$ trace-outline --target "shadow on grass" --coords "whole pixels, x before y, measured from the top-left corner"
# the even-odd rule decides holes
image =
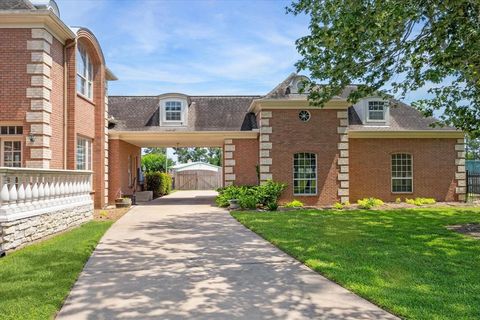
[[[416,319],[434,318],[443,319],[471,319],[480,317],[480,272],[480,241],[447,230],[447,225],[480,221],[480,210],[444,209],[429,209],[374,211],[302,211],[279,213],[234,213],[235,218],[288,253],[324,275],[383,307],[397,314]]]
[[[39,243],[31,245],[10,254],[0,260],[0,319],[50,319],[58,311],[99,239],[111,224],[110,222],[90,222],[80,227]]]

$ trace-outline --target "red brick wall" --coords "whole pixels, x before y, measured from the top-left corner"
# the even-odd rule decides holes
[[[133,189],[129,186],[128,179],[128,168],[129,164],[128,157],[131,156],[133,165],[135,167],[135,158],[137,158],[137,166],[140,165],[141,153],[141,148],[118,139],[109,139],[109,203],[114,203],[116,197],[117,197],[120,189],[123,194],[129,195],[133,193]],[[133,172],[134,178],[136,175],[136,168]]]
[[[339,121],[337,117],[337,110],[309,110],[312,118],[307,122],[300,121],[298,117],[299,110],[272,110],[272,117],[270,121],[272,132],[270,139],[273,145],[271,152],[272,163],[271,172],[274,181],[286,183],[288,187],[283,194],[281,202],[297,199],[308,205],[327,205],[338,201],[337,165],[339,136],[337,132]],[[311,196],[293,196],[293,157],[295,153],[308,152],[317,154],[317,195]]]
[[[257,139],[234,139],[233,143],[235,146],[235,150],[233,153],[233,158],[235,161],[234,173],[235,175],[235,185],[258,185],[258,179],[256,166],[258,165],[259,159],[259,145]]]
[[[53,38],[53,42],[51,46],[52,65],[51,72],[52,85],[51,98],[52,109],[51,118],[52,135],[50,141],[50,146],[52,153],[52,158],[50,164],[50,168],[55,169],[64,169],[64,46],[57,39]]]
[[[456,185],[455,176],[455,165],[456,151],[454,150],[456,139],[349,139],[350,155],[350,198],[352,202],[365,197],[375,197],[387,201],[394,201],[398,197],[402,198],[423,197],[432,197],[439,201],[452,201],[456,199],[454,194]],[[391,153],[410,153],[413,157],[413,194],[391,194]]]
[[[30,99],[26,99],[26,88],[30,87],[31,75],[27,75],[27,65],[31,60],[31,51],[27,51],[27,40],[31,40],[31,29],[26,28],[24,29],[6,28],[8,29],[0,29],[0,110],[4,111],[0,113],[0,123],[15,123],[23,126],[24,130],[24,136],[28,135],[29,127],[25,121],[25,114],[30,108]],[[28,148],[25,147],[25,141],[23,138],[23,163],[29,158]]]

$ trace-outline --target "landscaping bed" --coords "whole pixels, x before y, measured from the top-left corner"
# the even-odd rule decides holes
[[[61,307],[64,300],[67,296],[83,267],[102,236],[111,225],[112,221],[90,221],[77,228],[36,244],[31,245],[10,254],[0,260],[0,319],[52,319]]]
[[[280,212],[232,212],[233,216],[243,224],[286,252],[337,283],[395,314],[408,319],[470,319],[479,318],[480,312],[480,271],[480,240],[449,230],[446,226],[476,224],[480,223],[480,209],[451,207],[437,208],[421,208],[414,209],[364,210],[300,210]]]
[[[109,208],[107,209],[95,209],[94,214],[94,219],[100,221],[115,221],[119,219],[131,209],[132,208]]]

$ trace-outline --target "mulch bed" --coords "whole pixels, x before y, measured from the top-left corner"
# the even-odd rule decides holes
[[[129,208],[110,208],[108,209],[95,209],[94,214],[94,220],[103,221],[115,221],[119,219],[131,209]]]
[[[472,224],[455,225],[447,226],[447,229],[458,232],[459,233],[471,236],[477,239],[480,239],[480,223],[470,223]]]

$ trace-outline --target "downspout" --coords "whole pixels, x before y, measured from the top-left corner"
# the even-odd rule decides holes
[[[64,105],[64,116],[63,131],[64,135],[63,139],[64,144],[63,167],[66,171],[67,167],[67,157],[68,151],[67,153],[68,142],[67,144],[68,138],[68,101],[68,89],[67,91],[68,86],[67,57],[67,50],[76,44],[76,41],[73,41],[65,46],[64,47],[64,85],[63,89]]]

